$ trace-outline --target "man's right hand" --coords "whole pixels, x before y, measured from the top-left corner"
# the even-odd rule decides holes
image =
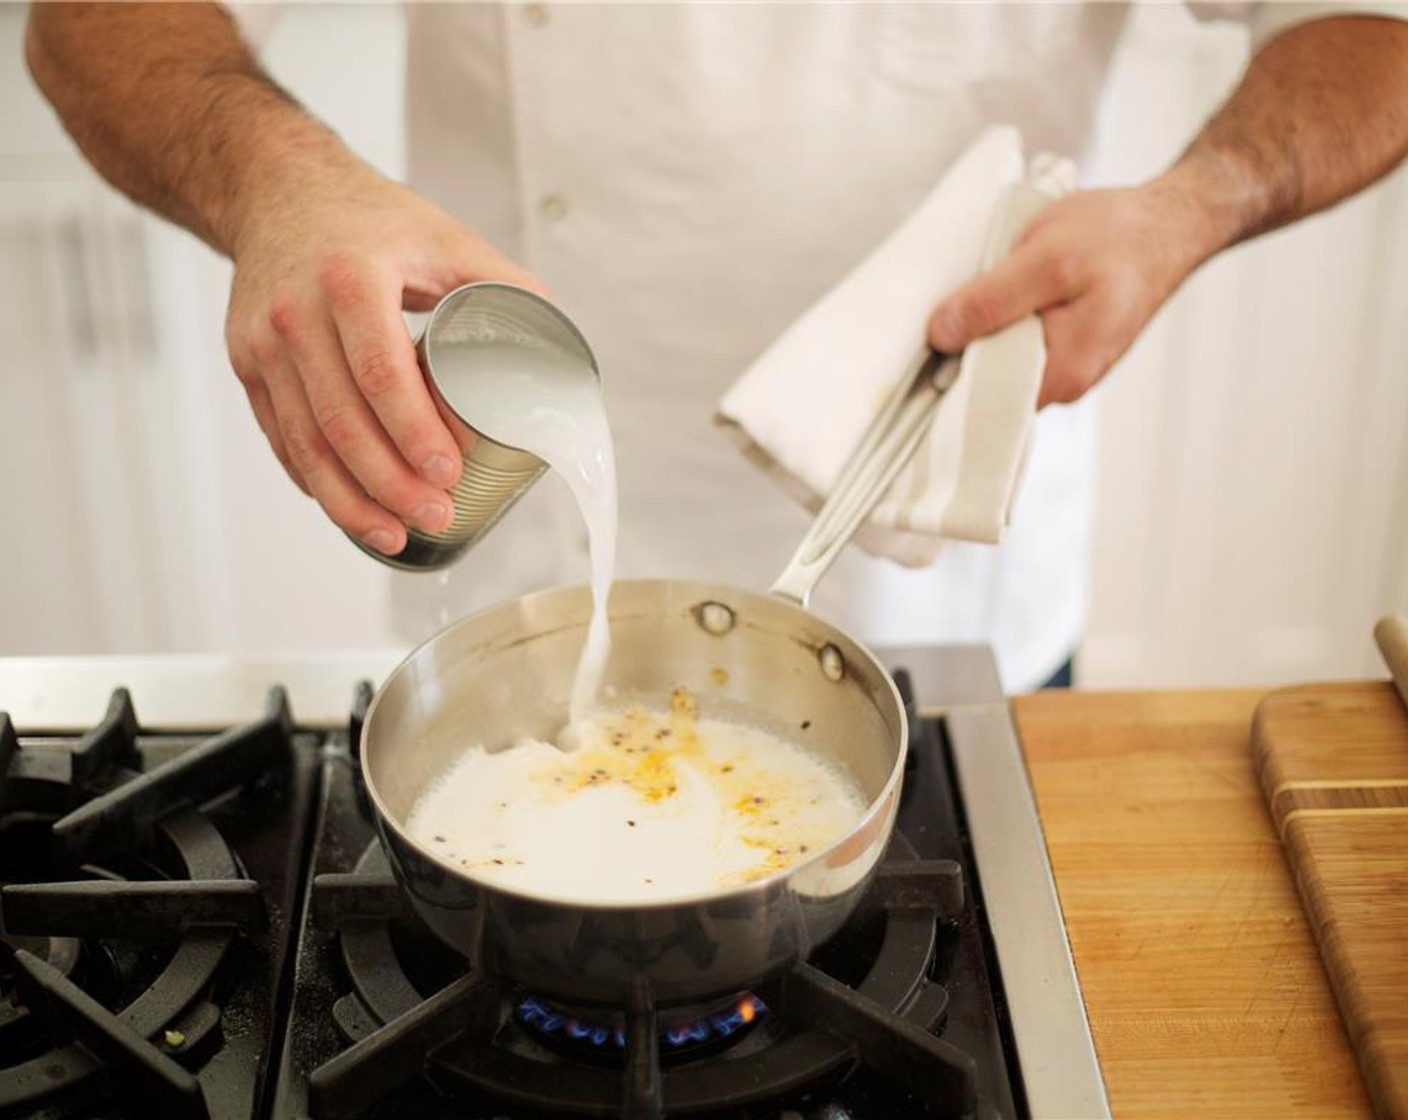
[[[449,525],[451,504],[446,491],[459,477],[462,457],[420,374],[401,309],[429,309],[442,294],[465,282],[496,279],[540,290],[542,286],[436,207],[373,171],[267,78],[244,44],[228,12],[218,4],[33,4],[24,48],[31,72],[84,153],[110,182],[139,202],[185,226],[236,262],[225,336],[233,365],[275,454],[298,485],[315,498],[336,524],[377,551],[394,555],[404,547],[407,524],[433,532]]]
[[[447,528],[453,515],[448,490],[460,476],[462,455],[426,387],[401,309],[428,310],[443,294],[468,281],[499,280],[543,291],[542,285],[432,204],[361,165],[348,161],[336,170],[305,172],[271,192],[266,206],[248,211],[232,247],[236,270],[225,327],[230,360],[274,453],[295,483],[317,500],[333,523],[380,553],[395,555],[405,546],[407,525],[432,533]]]

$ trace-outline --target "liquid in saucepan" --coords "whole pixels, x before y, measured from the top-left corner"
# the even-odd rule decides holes
[[[482,879],[542,897],[571,901],[616,904],[669,900],[744,885],[792,866],[827,848],[857,827],[868,803],[852,777],[815,751],[755,726],[698,716],[693,696],[680,688],[665,712],[636,707],[617,712],[599,711],[578,727],[580,747],[569,754],[550,744],[528,740],[496,753],[472,747],[417,799],[406,825],[416,842]]]

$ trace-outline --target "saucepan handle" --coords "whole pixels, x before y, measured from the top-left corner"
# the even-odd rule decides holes
[[[857,528],[871,512],[887,489],[913,456],[929,427],[940,399],[956,380],[960,367],[960,357],[941,355],[925,345],[858,443],[789,563],[771,588],[769,593],[805,607],[813,589]]]
[[[1374,632],[1375,639],[1387,665],[1394,683],[1403,702],[1408,708],[1408,619],[1403,616],[1386,616],[1376,624]]]
[[[805,607],[816,584],[919,447],[942,396],[959,376],[961,355],[941,355],[925,344],[863,435],[788,565],[771,588],[770,593]],[[1010,252],[1016,239],[1038,211],[1052,202],[1052,195],[1027,181],[1008,186],[996,209],[987,232],[980,271],[988,271]]]

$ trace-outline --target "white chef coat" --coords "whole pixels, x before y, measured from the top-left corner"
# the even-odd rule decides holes
[[[695,577],[763,590],[780,570],[805,528],[805,515],[743,458],[710,418],[717,398],[775,336],[895,226],[986,124],[1013,122],[1030,147],[1082,159],[1091,143],[1100,88],[1127,11],[1123,5],[618,5],[409,6],[407,115],[409,183],[545,280],[593,345],[603,373],[620,474],[619,576]],[[1086,614],[1095,445],[1095,401],[1043,411],[1010,530],[1000,547],[953,543],[930,569],[907,570],[849,549],[818,590],[813,608],[870,644],[992,643],[1009,690],[1034,688],[1076,649]],[[394,616],[408,641],[426,637],[446,617],[553,584],[583,580],[587,562],[585,533],[563,486],[546,479],[443,579],[391,574]],[[1218,4],[1198,13],[1242,17],[1257,39],[1344,5]],[[846,370],[818,369],[817,393]]]

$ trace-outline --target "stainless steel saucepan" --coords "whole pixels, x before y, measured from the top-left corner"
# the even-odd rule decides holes
[[[621,695],[662,702],[680,684],[697,693],[702,713],[757,712],[836,762],[859,784],[870,806],[852,832],[800,864],[747,885],[659,903],[565,903],[488,882],[416,843],[404,826],[418,795],[472,743],[509,743],[525,735],[551,739],[560,731],[592,605],[586,587],[564,588],[526,596],[455,623],[415,650],[383,683],[364,721],[361,755],[366,784],[390,865],[421,916],[439,936],[479,968],[546,996],[576,1003],[627,1004],[634,986],[645,982],[656,1004],[693,1002],[745,989],[798,962],[840,928],[861,897],[894,829],[907,744],[907,727],[900,697],[886,669],[857,641],[804,609],[811,589],[921,441],[937,400],[956,375],[957,361],[925,353],[861,442],[797,553],[769,595],[691,581],[620,581],[610,592],[612,651],[606,682]]]

